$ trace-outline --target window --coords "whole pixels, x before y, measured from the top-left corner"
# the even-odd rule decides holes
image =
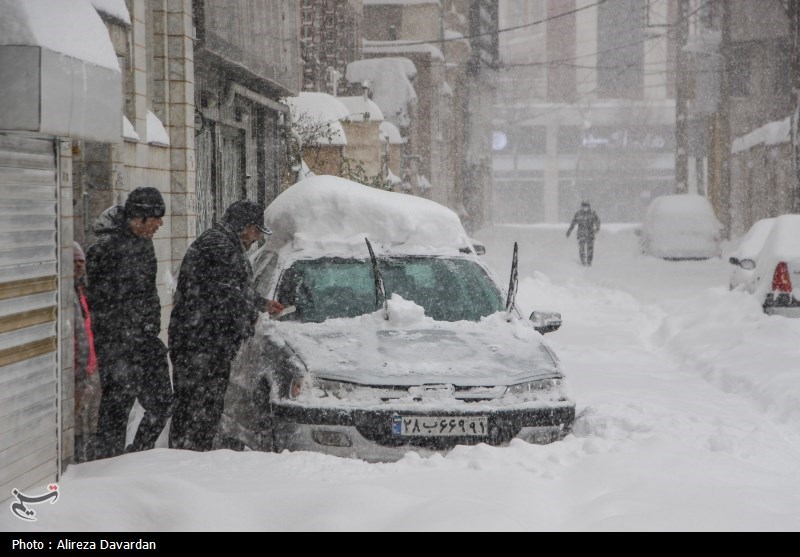
[[[733,45],[730,68],[730,87],[731,95],[739,97],[746,97],[750,95],[751,68],[752,46],[748,44]]]
[[[779,95],[787,95],[791,92],[790,81],[790,45],[788,39],[782,38],[777,41],[774,48],[775,54],[773,58],[774,62],[773,71],[774,69],[773,90],[774,94]]]

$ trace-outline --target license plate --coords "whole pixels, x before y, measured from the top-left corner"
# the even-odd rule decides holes
[[[392,419],[392,434],[396,436],[441,437],[454,436],[463,437],[484,436],[488,434],[487,420],[486,416],[446,416],[442,417],[404,416],[395,415]]]

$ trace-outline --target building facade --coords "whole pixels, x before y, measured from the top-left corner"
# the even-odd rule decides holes
[[[676,11],[674,0],[622,0],[600,4],[586,0],[508,0],[501,5],[501,28],[517,28],[501,34],[502,68],[499,73],[497,110],[493,124],[493,221],[511,223],[562,222],[570,220],[581,200],[590,200],[605,221],[639,221],[651,198],[674,191],[675,143],[675,49],[674,26]]]
[[[235,200],[249,199],[266,205],[279,194],[287,149],[284,134],[289,108],[281,99],[298,93],[300,82],[298,32],[298,4],[290,0],[257,3],[246,1],[194,0],[194,24],[197,34],[195,43],[194,136],[196,155],[196,233],[200,233],[222,217],[226,207]]]
[[[73,454],[74,395],[73,348],[73,231],[79,228],[73,220],[73,141],[122,143],[122,73],[103,22],[89,1],[64,4],[55,0],[32,2],[4,0],[0,4],[0,91],[3,101],[0,105],[0,409],[0,500],[6,500],[15,488],[23,493],[32,487],[56,481]],[[77,85],[74,75],[82,76]]]

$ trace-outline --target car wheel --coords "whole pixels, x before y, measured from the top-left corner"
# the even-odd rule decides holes
[[[222,449],[227,449],[235,451],[241,451],[245,450],[246,446],[244,442],[240,440],[233,437],[224,437],[219,440],[217,444],[217,448]]]

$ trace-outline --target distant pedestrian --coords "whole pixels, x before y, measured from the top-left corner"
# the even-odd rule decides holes
[[[74,365],[75,384],[74,388],[75,410],[74,449],[74,462],[79,463],[94,460],[95,438],[101,389],[91,324],[91,316],[85,291],[86,279],[85,255],[80,245],[74,241],[73,246],[74,278],[74,316],[73,323],[75,352]]]
[[[128,452],[152,449],[168,418],[173,404],[166,345],[158,338],[161,326],[161,305],[156,286],[157,264],[152,238],[163,222],[165,203],[159,191],[151,187],[141,187],[131,191],[124,206],[115,206],[105,211],[97,220],[94,230],[99,240],[88,249],[87,265],[89,302],[102,387],[98,424],[96,457],[107,458]],[[145,411],[131,446],[125,446],[128,418],[134,403],[137,399]]]
[[[568,239],[574,227],[578,227],[577,234],[581,264],[588,267],[592,264],[595,238],[600,229],[600,220],[595,211],[591,209],[589,201],[583,201],[580,208],[576,213],[566,234]]]
[[[211,450],[221,416],[232,363],[243,340],[253,335],[254,327],[260,312],[278,313],[284,308],[281,304],[258,296],[254,291],[252,268],[246,252],[256,242],[271,232],[264,225],[264,208],[252,201],[238,201],[229,206],[220,222],[202,233],[188,249],[180,267],[169,328],[169,349],[175,387],[176,405],[170,428],[170,447],[200,451]]]

